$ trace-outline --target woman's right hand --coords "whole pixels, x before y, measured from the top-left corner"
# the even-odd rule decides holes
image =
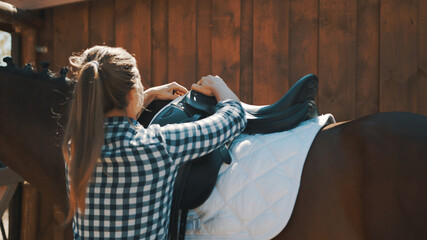
[[[202,77],[197,83],[192,85],[192,89],[208,96],[214,96],[217,100],[218,102],[222,100],[229,99],[240,101],[239,99],[226,84],[220,77],[216,76],[208,75],[209,76]]]

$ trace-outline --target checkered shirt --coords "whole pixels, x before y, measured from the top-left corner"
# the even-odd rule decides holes
[[[173,187],[179,166],[189,160],[205,155],[229,141],[244,130],[246,124],[246,120],[244,112],[240,104],[231,100],[227,100],[217,103],[219,109],[217,113],[207,118],[191,123],[171,124],[161,127],[156,124],[145,129],[136,121],[131,118],[132,124],[124,117],[105,118],[105,140],[100,159],[95,169],[94,174],[87,190],[86,205],[84,216],[78,210],[73,220],[74,239],[167,239]]]

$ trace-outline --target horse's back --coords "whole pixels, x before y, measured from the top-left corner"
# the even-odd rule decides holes
[[[364,182],[362,195],[364,203],[364,212],[365,228],[370,238],[381,239],[421,239],[426,237],[427,231],[425,227],[427,211],[427,117],[409,113],[392,112],[375,115],[365,121],[360,129],[366,129],[366,132],[359,133],[360,137],[359,143],[365,142],[364,149],[367,157],[363,161],[363,178]]]
[[[427,214],[427,149],[427,117],[409,113],[394,112],[377,114],[327,128],[320,132],[314,141],[306,160],[302,177],[300,191],[292,217],[288,225],[276,239],[419,239],[425,236],[427,231],[424,227]]]

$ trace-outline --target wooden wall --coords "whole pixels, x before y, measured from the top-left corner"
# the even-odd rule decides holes
[[[39,54],[39,60],[48,60],[58,69],[67,64],[67,59],[72,53],[97,44],[120,46],[135,54],[141,70],[145,87],[176,81],[188,87],[202,76],[208,74],[216,74],[222,77],[235,92],[247,103],[268,104],[278,100],[303,74],[314,73],[320,77],[318,103],[321,113],[333,113],[338,120],[347,120],[373,113],[387,111],[406,111],[427,114],[427,0],[209,0],[93,0],[44,10],[45,26],[39,33],[38,44],[48,46],[49,54]]]

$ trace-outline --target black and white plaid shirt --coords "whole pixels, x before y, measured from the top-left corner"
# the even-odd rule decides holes
[[[162,127],[156,124],[145,129],[136,120],[131,120],[133,125],[124,117],[105,118],[105,140],[100,160],[96,168],[87,191],[85,213],[83,217],[78,210],[74,218],[73,229],[75,239],[167,239],[172,193],[178,166],[188,160],[202,156],[222,145],[240,133],[246,127],[246,120],[244,112],[240,104],[235,101],[228,100],[218,103],[219,111],[215,114],[197,122],[167,125]]]

